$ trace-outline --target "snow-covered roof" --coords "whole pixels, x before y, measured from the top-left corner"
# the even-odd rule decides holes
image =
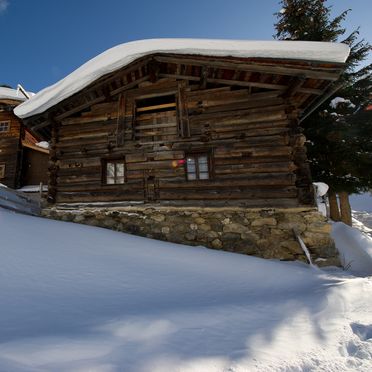
[[[43,112],[60,102],[78,92],[102,76],[117,70],[144,56],[156,53],[171,53],[207,56],[253,58],[269,58],[316,61],[339,63],[345,62],[349,54],[349,48],[346,44],[336,43],[297,41],[255,41],[233,40],[187,39],[148,39],[121,44],[106,51],[87,62],[63,79],[51,86],[44,89],[29,100],[18,106],[15,110],[16,115],[22,118],[29,117]]]
[[[19,89],[15,89],[4,87],[0,87],[0,100],[3,99],[19,101],[21,102],[26,100],[27,99],[24,95]],[[35,93],[27,92],[30,96],[35,95],[33,94]]]

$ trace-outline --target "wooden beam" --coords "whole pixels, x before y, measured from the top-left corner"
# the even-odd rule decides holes
[[[251,72],[286,75],[291,76],[297,76],[303,74],[308,78],[334,81],[338,80],[338,75],[341,67],[334,72],[325,71],[326,69],[324,68],[320,70],[313,67],[309,68],[308,67],[302,68],[287,66],[279,66],[263,62],[259,64],[255,62],[246,63],[242,62],[233,62],[225,60],[217,60],[214,58],[203,60],[198,58],[185,56],[186,55],[176,56],[163,56],[159,55],[154,57],[158,62],[175,63],[179,64],[181,60],[182,64],[186,64],[198,66],[206,66]]]
[[[85,103],[75,107],[69,110],[64,112],[56,117],[56,120],[59,121],[69,116],[86,108],[92,105],[105,101],[106,97],[103,95],[91,100],[87,100]]]
[[[199,89],[206,89],[207,84],[207,80],[209,72],[209,70],[208,66],[203,65],[201,68],[200,80]]]
[[[303,83],[305,82],[306,78],[304,75],[300,75],[302,76],[294,77],[293,76],[292,80],[287,89],[282,96],[287,99],[291,97],[298,91],[299,91]]]

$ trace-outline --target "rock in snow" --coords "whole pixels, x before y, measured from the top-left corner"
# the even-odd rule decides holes
[[[350,50],[346,44],[337,43],[299,41],[255,41],[233,40],[191,39],[150,39],[125,43],[112,48],[95,57],[55,84],[42,90],[30,99],[17,107],[14,112],[21,118],[29,117],[41,113],[77,92],[104,75],[123,67],[141,57],[155,53],[169,53],[216,56],[251,57],[297,59],[305,60],[342,63],[347,59]]]
[[[321,271],[300,263],[267,260],[230,253],[157,241],[98,228],[20,215],[0,209],[1,260],[0,271],[0,371],[42,371],[169,372],[206,371],[210,372],[277,371],[372,371],[372,366],[372,282],[371,278],[354,277],[338,269]]]

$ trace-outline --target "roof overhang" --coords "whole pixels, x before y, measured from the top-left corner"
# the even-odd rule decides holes
[[[90,105],[103,101],[108,96],[112,97],[151,77],[155,70],[159,77],[174,77],[178,79],[187,79],[195,81],[205,79],[210,83],[216,83],[276,90],[290,96],[296,94],[301,114],[308,110],[310,106],[316,104],[320,97],[333,90],[349,54],[349,47],[344,44],[313,42],[281,41],[241,41],[219,40],[158,39],[133,42],[120,45],[109,50],[94,58],[57,83],[43,90],[15,109],[15,114],[26,120],[31,130],[45,138],[50,131],[44,129],[50,125],[50,118],[61,119]]]

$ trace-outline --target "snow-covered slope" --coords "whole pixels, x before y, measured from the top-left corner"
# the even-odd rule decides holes
[[[349,54],[349,48],[346,44],[319,42],[289,41],[255,41],[233,40],[189,39],[150,39],[125,43],[109,49],[86,63],[66,77],[55,84],[42,90],[28,101],[19,106],[15,110],[15,114],[22,118],[29,117],[43,112],[49,108],[76,93],[102,76],[125,66],[141,57],[155,53],[169,53],[217,56],[250,57],[295,59],[315,61],[344,63]]]
[[[305,264],[277,262],[229,253],[156,241],[98,228],[19,215],[0,209],[1,262],[0,267],[0,371],[103,371],[107,372],[212,371],[372,371],[372,278],[353,278],[337,270],[328,272],[312,269]]]

